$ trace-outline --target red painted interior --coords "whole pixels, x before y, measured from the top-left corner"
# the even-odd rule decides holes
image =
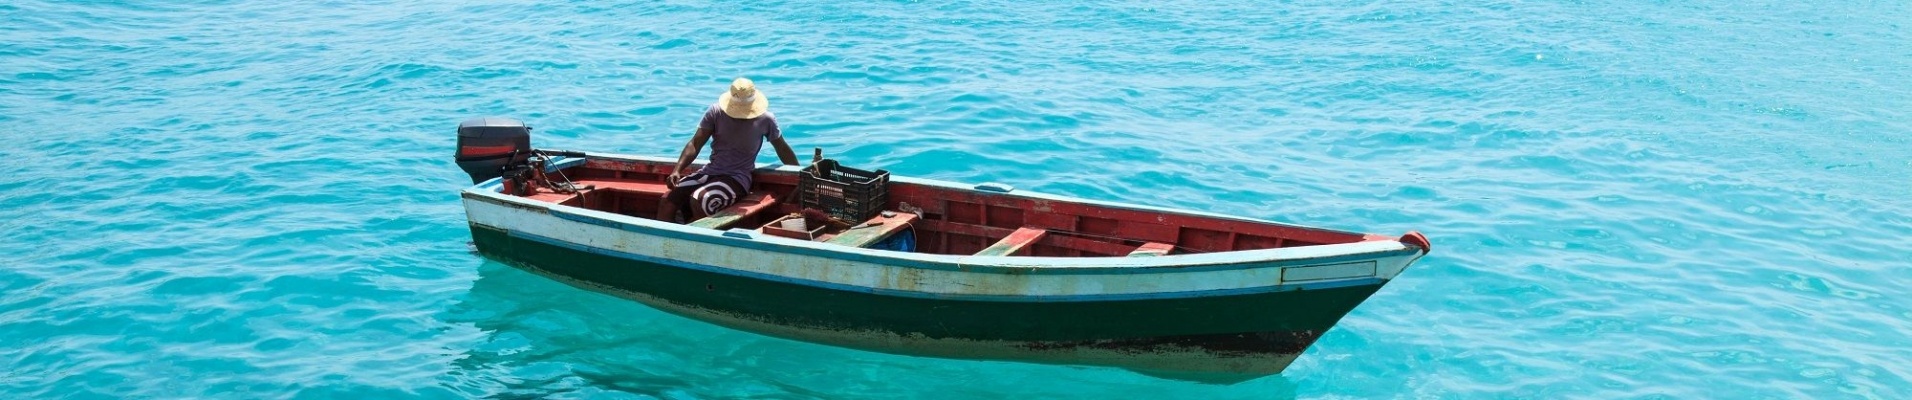
[[[861,229],[894,233],[900,229],[915,226],[918,218],[915,214],[907,213],[897,213],[888,217],[877,215],[864,223],[869,226]],[[860,240],[854,235],[839,235],[846,232],[830,232],[819,236],[816,240],[840,244],[859,246],[870,244]]]
[[[1140,255],[1166,255],[1173,251],[1174,247],[1172,244],[1155,242],[1150,242],[1140,246],[1130,254],[1131,256]]]
[[[743,219],[737,221],[742,222],[747,219],[759,215],[777,205],[781,202],[781,198],[773,192],[766,191],[753,193],[739,200],[734,204],[719,214],[732,213],[743,215]],[[735,226],[735,223],[710,227],[717,229],[727,229]]]
[[[1047,235],[1048,230],[1025,226],[1015,230],[991,246],[1001,249],[1000,255],[1014,256],[1019,255],[1028,255],[1022,251],[1028,249],[1030,245],[1034,244]]]
[[[1400,240],[1426,248],[1425,240],[1413,235],[1399,239],[1320,229],[1183,214],[1114,208],[1074,202],[1030,199],[991,192],[983,192],[892,182],[889,187],[888,210],[920,209],[921,218],[873,218],[875,225],[907,224],[916,230],[918,251],[942,254],[974,254],[1005,239],[1016,246],[1012,255],[1033,256],[1088,257],[1098,256],[1121,257],[1140,251],[1161,254],[1183,254],[1261,249],[1358,242],[1366,240]],[[564,173],[577,184],[594,187],[579,193],[555,193],[547,188],[534,188],[526,198],[645,218],[655,218],[659,201],[668,189],[663,181],[671,167],[663,163],[594,159]],[[752,191],[775,193],[769,204],[753,204],[767,209],[745,218],[732,227],[758,227],[799,210],[793,202],[776,199],[795,199],[796,174],[759,172]],[[839,232],[827,232],[815,240],[828,241]],[[845,221],[847,226],[863,225],[866,221]]]

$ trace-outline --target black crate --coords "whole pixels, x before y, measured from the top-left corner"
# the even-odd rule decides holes
[[[835,160],[823,159],[805,168],[798,181],[798,202],[801,207],[817,209],[845,222],[853,224],[867,220],[882,210],[887,201],[887,186],[890,174],[885,170],[868,171],[842,166]]]

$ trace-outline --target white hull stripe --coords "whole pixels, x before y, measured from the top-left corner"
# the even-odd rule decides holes
[[[1165,268],[1126,266],[1107,268],[1086,267],[1046,268],[1035,266],[996,265],[973,263],[956,264],[929,262],[908,258],[873,254],[873,250],[845,248],[850,251],[814,249],[796,246],[788,246],[756,240],[726,237],[721,232],[697,233],[674,231],[550,208],[541,208],[546,214],[564,220],[611,228],[643,235],[716,244],[748,250],[767,251],[833,258],[847,261],[879,263],[903,267],[923,269],[1021,274],[1154,274],[1187,273],[1313,265],[1364,261],[1403,256],[1418,256],[1421,251],[1410,248],[1400,248],[1391,251],[1367,252],[1260,261],[1238,260],[1232,262],[1195,265],[1175,265]],[[1137,258],[1128,260],[1151,262],[1158,258]],[[1013,258],[1009,257],[974,257],[979,258]],[[1012,257],[1026,259],[1031,257]]]
[[[1416,251],[1394,254],[1405,246],[1389,241],[1233,253],[1134,258],[981,257],[895,252],[853,248],[783,238],[737,230],[721,232],[601,212],[465,193],[466,214],[474,229],[492,228],[526,240],[656,264],[707,268],[711,271],[842,290],[933,298],[998,298],[1025,301],[1040,297],[1076,301],[1123,298],[1155,298],[1226,295],[1382,283],[1399,270],[1421,254]],[[1334,267],[1295,272],[1295,281],[1284,281],[1285,270],[1315,266]]]
[[[878,288],[802,279],[688,262],[587,246],[532,234],[510,231],[509,237],[556,246],[576,251],[648,263],[769,281],[837,290],[902,297],[949,300],[1011,302],[1079,302],[1143,300],[1233,296],[1301,290],[1318,290],[1357,286],[1385,284],[1384,280],[1373,277],[1312,283],[1198,291],[1114,294],[1040,295],[1004,295],[936,293]]]

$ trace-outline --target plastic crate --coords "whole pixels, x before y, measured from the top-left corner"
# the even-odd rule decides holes
[[[798,181],[798,202],[801,207],[819,209],[834,218],[853,224],[866,220],[882,210],[887,201],[887,186],[890,174],[884,170],[869,171],[841,166],[836,160],[822,159],[805,168]]]

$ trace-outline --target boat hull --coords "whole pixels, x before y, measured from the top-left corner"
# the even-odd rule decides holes
[[[499,179],[464,190],[463,199],[476,248],[486,256],[580,287],[603,291],[697,320],[777,337],[903,355],[1121,367],[1157,376],[1225,383],[1278,373],[1346,315],[1429,249],[1419,234],[1391,238],[1292,226],[1243,218],[999,190],[978,192],[959,184],[899,177],[890,182],[901,192],[943,199],[946,204],[926,211],[924,225],[931,233],[969,223],[971,239],[1005,240],[1019,220],[1023,227],[1061,224],[1098,234],[1131,233],[1185,246],[1188,253],[1147,257],[1018,256],[952,251],[956,231],[944,230],[940,250],[919,253],[876,250],[768,235],[753,229],[718,230],[670,223],[502,193]],[[621,178],[630,165],[666,162],[632,157],[591,156]],[[795,176],[795,168],[759,170],[760,183]],[[1080,217],[1050,215],[1061,209],[1076,209]],[[1108,249],[1093,253],[1122,254],[1131,249]],[[1282,238],[1307,245],[1282,246]],[[1232,246],[1246,249],[1201,252]]]
[[[1381,287],[1382,281],[1361,282],[1340,286],[1235,295],[1101,301],[1027,302],[922,298],[855,292],[753,278],[658,263],[547,239],[513,235],[508,231],[481,225],[471,226],[476,246],[487,256],[571,284],[628,298],[667,312],[736,329],[790,339],[896,354],[953,358],[1110,366],[1183,379],[1230,381],[1279,373],[1344,315]]]

